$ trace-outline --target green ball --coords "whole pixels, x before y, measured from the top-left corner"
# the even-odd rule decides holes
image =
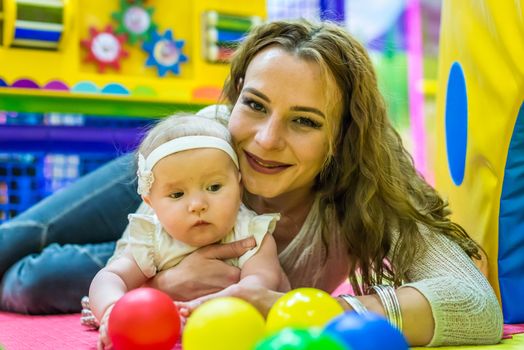
[[[321,329],[310,328],[310,329],[286,328],[259,342],[255,348],[255,350],[351,350],[337,340],[326,334],[322,333]]]

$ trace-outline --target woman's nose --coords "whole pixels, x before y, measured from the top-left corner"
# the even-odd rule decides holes
[[[284,129],[280,121],[272,116],[266,119],[265,119],[263,123],[260,123],[255,136],[255,140],[261,148],[266,149],[281,149],[284,144]]]

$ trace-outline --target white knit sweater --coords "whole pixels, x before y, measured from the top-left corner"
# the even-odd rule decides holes
[[[430,303],[435,323],[435,331],[429,346],[480,344],[494,344],[500,341],[503,329],[503,319],[500,306],[492,288],[485,277],[461,248],[447,237],[430,231],[425,226],[419,225],[423,239],[420,243],[419,255],[408,273],[409,281],[401,287],[412,287],[421,292]],[[304,286],[311,286],[324,289],[321,276],[325,274],[337,275],[339,271],[319,269],[323,249],[320,234],[319,207],[316,201],[298,235],[279,256],[283,268],[287,274],[293,288]],[[334,234],[330,246],[330,255],[337,256],[341,263],[347,262],[346,249],[340,234]],[[397,239],[398,231],[393,238],[394,243]]]
[[[433,233],[424,226],[419,226],[424,240],[425,252],[416,258],[416,262],[409,272],[410,282],[404,285],[415,288],[423,294],[430,303],[435,321],[435,332],[429,346],[476,344],[489,344],[498,343],[502,337],[503,327],[503,318],[500,306],[492,288],[484,276],[460,247],[445,236]]]

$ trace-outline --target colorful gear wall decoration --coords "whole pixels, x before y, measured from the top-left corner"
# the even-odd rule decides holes
[[[81,41],[81,44],[88,50],[88,54],[85,59],[86,62],[95,62],[98,66],[98,72],[103,73],[107,67],[111,67],[116,70],[120,70],[120,60],[123,58],[128,56],[128,52],[123,49],[123,46],[126,39],[124,35],[115,34],[113,29],[109,24],[102,32],[93,27],[90,27],[90,38]]]
[[[141,1],[131,2],[127,0],[120,0],[120,11],[116,12],[112,14],[113,19],[118,22],[118,26],[116,30],[117,34],[126,34],[129,44],[135,44],[138,40],[145,41],[149,41],[151,34],[155,32],[157,27],[152,19],[154,8],[150,7],[146,7],[142,5]]]
[[[148,52],[149,56],[146,62],[146,66],[157,66],[158,70],[158,75],[162,77],[166,75],[169,70],[176,75],[180,75],[180,63],[188,62],[188,57],[181,52],[185,42],[184,40],[174,40],[172,32],[170,29],[165,31],[163,35],[160,35],[155,31],[152,38],[143,44],[144,51]]]

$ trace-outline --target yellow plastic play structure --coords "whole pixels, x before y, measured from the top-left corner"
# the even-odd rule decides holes
[[[521,301],[524,291],[524,63],[524,3],[520,1],[501,1],[497,0],[465,1],[443,0],[439,65],[437,140],[436,187],[450,202],[454,217],[484,248],[489,258],[489,279],[501,301],[506,323],[524,323],[524,305]]]
[[[228,70],[227,61],[234,49],[235,44],[250,27],[266,17],[265,0],[239,2],[232,0],[209,0],[187,1],[152,0],[0,0],[0,110],[72,112],[113,115],[159,116],[172,111],[174,106],[205,105],[216,102]]]

